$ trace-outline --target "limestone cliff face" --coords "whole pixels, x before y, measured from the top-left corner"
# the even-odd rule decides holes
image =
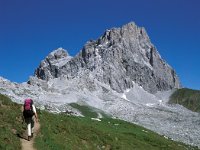
[[[81,77],[84,73],[89,71],[92,76],[99,81],[110,85],[110,87],[118,92],[122,92],[127,89],[132,87],[134,82],[138,84],[143,87],[147,91],[153,93],[159,91],[167,90],[180,87],[180,82],[173,68],[168,65],[161,57],[155,47],[151,42],[144,28],[141,28],[135,25],[136,24],[132,22],[125,25],[120,28],[113,28],[109,30],[106,30],[104,34],[97,40],[90,41],[86,43],[82,50],[73,58],[69,56],[67,52],[62,49],[59,49],[49,54],[46,59],[42,61],[40,65],[35,72],[35,76],[44,80],[48,80],[52,78],[56,78],[65,75],[68,79],[72,78]]]

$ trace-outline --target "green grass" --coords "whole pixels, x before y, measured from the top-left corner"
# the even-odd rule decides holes
[[[20,110],[21,106],[17,104],[12,102],[9,98],[5,96],[0,94],[0,149],[3,150],[11,150],[16,149],[14,150],[19,150],[21,149],[20,140],[17,136],[17,133],[22,133],[24,130],[22,126],[22,120],[21,116],[22,114]]]
[[[103,120],[99,122],[93,120],[89,117],[82,117],[68,116],[65,114],[55,114],[49,113],[45,111],[41,111],[39,114],[41,126],[41,130],[38,136],[37,136],[35,145],[38,150],[43,150],[45,146],[45,150],[94,150],[98,149],[103,150],[134,150],[132,149],[141,150],[161,150],[159,149],[167,150],[171,150],[196,149],[198,148],[188,146],[184,144],[166,139],[164,137],[142,127],[120,120],[108,118],[100,119]]]
[[[165,139],[164,137],[144,128],[121,120],[112,119],[108,117],[106,118],[102,118],[100,122],[92,120],[89,111],[88,114],[90,116],[82,117],[69,116],[64,113],[60,114],[54,114],[44,111],[38,111],[41,126],[41,130],[35,140],[34,146],[39,150],[97,150],[95,149],[106,150],[131,150],[135,149],[142,150],[161,150],[159,149],[169,150],[198,149],[195,147],[191,147],[187,145],[169,140]],[[5,150],[21,150],[20,139],[16,135],[16,133],[23,133],[25,128],[22,124],[21,113],[20,109],[21,105],[14,103],[8,98],[6,96],[0,95],[0,149]],[[82,107],[76,106],[81,110],[86,110],[94,112],[94,108],[86,108],[87,106]]]
[[[179,104],[191,110],[196,112],[200,112],[200,92],[199,90],[195,90],[184,88],[183,89],[179,89],[177,90],[171,95],[169,103],[171,104],[176,103],[174,104]]]
[[[90,107],[92,106],[80,105],[76,103],[71,103],[70,106],[76,109],[81,112],[82,115],[85,116],[93,118],[97,118],[98,117],[98,113],[100,113],[104,118],[108,118],[110,116],[106,114],[102,111],[96,108]]]

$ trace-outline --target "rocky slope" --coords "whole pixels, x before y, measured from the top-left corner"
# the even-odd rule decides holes
[[[59,49],[52,53],[48,55],[45,59],[35,71],[35,76],[41,79],[46,80],[59,77],[65,75],[69,78],[75,78],[81,74],[85,74],[85,70],[89,70],[92,75],[99,81],[108,85],[114,90],[118,92],[122,92],[129,88],[133,86],[132,80],[133,81],[141,86],[146,90],[152,93],[159,91],[163,91],[171,89],[180,87],[180,82],[175,72],[160,56],[154,45],[151,43],[149,38],[144,28],[137,27],[133,22],[130,23],[119,28],[113,28],[105,32],[98,40],[94,40],[87,42],[81,51],[73,58],[70,57],[67,52],[62,49]]]

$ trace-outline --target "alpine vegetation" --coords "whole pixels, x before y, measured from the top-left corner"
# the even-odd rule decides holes
[[[135,125],[131,123],[116,119],[113,119],[107,116],[107,118],[99,118],[99,120],[90,117],[95,115],[95,112],[90,108],[86,106],[81,106],[77,104],[73,103],[72,106],[78,108],[82,112],[84,112],[85,117],[78,117],[70,115],[66,115],[66,113],[56,114],[50,113],[46,111],[39,111],[39,115],[41,127],[41,129],[38,133],[36,130],[36,139],[34,138],[29,141],[24,140],[26,127],[21,125],[22,119],[20,116],[21,112],[20,109],[21,105],[15,103],[5,96],[0,94],[0,134],[1,132],[0,141],[0,149],[4,150],[11,149],[19,150],[24,149],[31,149],[44,150],[44,146],[46,150],[65,149],[63,150],[80,149],[88,149],[86,150],[100,149],[104,150],[111,149],[139,149],[143,150],[150,149],[150,150],[161,149],[172,150],[170,149],[182,150],[189,149],[193,150],[197,150],[199,148],[194,147],[178,142],[173,141],[140,126]],[[23,138],[23,141],[21,138],[21,141],[19,137]]]
[[[113,28],[105,31],[99,39],[88,41],[77,55],[73,57],[69,55],[67,51],[62,48],[53,51],[42,61],[36,69],[34,74],[27,83],[17,84],[0,77],[0,93],[5,94],[12,98],[16,102],[21,103],[27,96],[35,100],[36,106],[42,109],[46,109],[52,112],[69,112],[74,115],[85,116],[75,107],[71,107],[77,105],[84,106],[89,106],[93,108],[101,115],[102,112],[110,116],[141,125],[162,135],[171,139],[200,147],[200,132],[199,127],[200,117],[199,113],[193,112],[179,105],[168,104],[169,97],[175,90],[181,88],[181,83],[174,69],[162,59],[156,48],[151,42],[144,28],[137,26],[133,21],[119,28]]]

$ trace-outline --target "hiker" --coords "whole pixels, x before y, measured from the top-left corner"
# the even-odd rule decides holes
[[[38,117],[35,106],[34,107],[33,100],[31,99],[25,99],[23,109],[23,121],[25,121],[27,125],[28,135],[28,141],[30,141],[30,140],[33,136],[34,120],[33,116],[35,116],[35,121],[38,122]]]

